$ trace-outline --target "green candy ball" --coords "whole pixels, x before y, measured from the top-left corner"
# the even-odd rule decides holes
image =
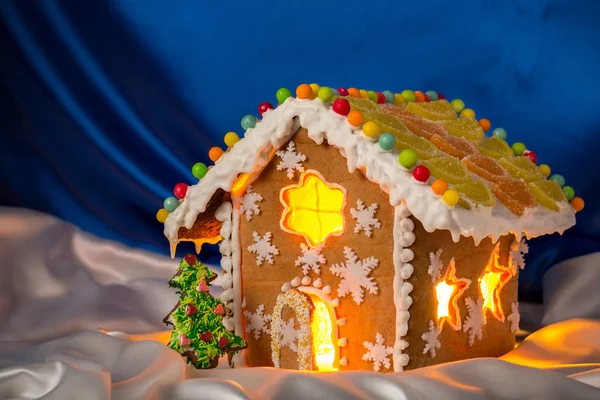
[[[430,90],[425,93],[430,99],[431,101],[435,101],[439,99],[437,92]]]
[[[208,171],[208,167],[203,163],[199,162],[195,164],[194,164],[192,168],[192,175],[198,179],[202,179],[205,176]]]
[[[556,174],[550,176],[549,180],[553,180],[558,183],[560,187],[564,187],[565,185],[565,179],[562,175]]]
[[[393,149],[396,143],[396,139],[395,137],[392,133],[386,132],[379,136],[379,140],[378,141],[381,148],[387,151]]]
[[[410,149],[404,149],[400,154],[398,158],[399,163],[404,167],[408,169],[411,169],[417,164],[418,160],[418,156],[416,152],[414,150]]]
[[[563,189],[563,191],[569,202],[575,197],[575,192],[573,188],[569,186],[564,186]]]
[[[244,130],[248,130],[249,129],[254,128],[257,122],[257,118],[253,115],[247,115],[243,117],[241,121],[241,125]]]
[[[520,142],[516,142],[511,147],[515,156],[522,156],[526,148],[525,144],[524,144]]]
[[[166,210],[170,213],[171,213],[176,210],[179,205],[180,204],[178,199],[174,197],[167,197],[169,198],[165,199],[163,205]]]
[[[276,93],[276,97],[279,103],[283,103],[287,98],[292,96],[292,94],[289,89],[285,88],[279,88]]]
[[[407,102],[414,102],[416,99],[414,92],[411,90],[405,90],[401,92],[401,94]]]
[[[452,107],[454,108],[457,113],[459,113],[463,111],[465,107],[465,105],[463,101],[459,99],[454,99],[456,100],[452,100],[451,103]]]
[[[395,94],[392,92],[388,90],[387,90],[383,92],[383,93],[386,98],[386,102],[392,104],[394,104],[395,100]]]
[[[495,128],[492,133],[492,135],[497,137],[505,141],[506,141],[507,137],[507,133],[505,129],[501,128]]]
[[[374,91],[368,91],[368,93],[370,100],[376,103],[378,102],[378,96],[376,92]]]
[[[327,103],[331,101],[334,95],[334,94],[331,88],[327,87],[321,87],[318,92],[318,98],[320,98],[323,102]]]

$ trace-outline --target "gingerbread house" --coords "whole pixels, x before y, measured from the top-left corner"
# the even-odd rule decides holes
[[[259,109],[261,119],[247,115],[242,121],[245,138],[229,133],[225,138],[228,150],[211,149],[212,167],[196,164],[194,174],[201,180],[195,185],[176,188],[179,200],[167,199],[161,218],[173,250],[180,241],[194,241],[198,251],[203,243],[219,243],[223,273],[219,280],[224,289],[221,299],[234,311],[223,323],[247,341],[249,347],[237,356],[236,365],[267,366],[318,371],[347,370],[397,371],[467,358],[500,356],[513,348],[519,319],[517,293],[519,269],[524,267],[525,239],[565,230],[575,224],[575,215],[584,205],[560,175],[551,175],[548,165],[537,165],[537,156],[520,143],[508,146],[504,129],[491,130],[489,120],[480,120],[458,100],[449,102],[436,92],[381,93],[300,85],[294,98],[285,88],[277,91],[278,107],[263,103]]]

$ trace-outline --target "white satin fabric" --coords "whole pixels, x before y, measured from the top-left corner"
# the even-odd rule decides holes
[[[555,266],[544,278],[545,306],[521,305],[522,325],[535,330],[518,348],[500,359],[475,359],[400,373],[379,374],[370,372],[308,373],[262,368],[229,369],[224,361],[216,370],[198,371],[186,367],[180,356],[163,345],[169,337],[161,320],[177,301],[177,296],[166,284],[176,267],[176,261],[94,237],[50,216],[20,209],[0,208],[0,399],[233,399],[305,399],[309,398],[340,399],[600,399],[600,253],[574,259]]]

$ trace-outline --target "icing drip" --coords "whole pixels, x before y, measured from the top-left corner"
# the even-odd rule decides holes
[[[394,273],[393,289],[394,295],[394,303],[396,310],[396,319],[395,340],[393,350],[393,367],[394,371],[401,371],[408,363],[410,357],[402,352],[410,345],[402,338],[408,334],[408,323],[410,316],[409,309],[412,303],[412,299],[410,293],[413,288],[412,284],[405,282],[412,275],[414,268],[410,262],[414,258],[414,254],[411,250],[407,248],[413,244],[415,240],[415,236],[413,232],[414,226],[414,222],[409,218],[411,214],[403,202],[395,208],[394,217],[393,233],[394,243],[393,255]]]
[[[454,241],[458,242],[461,235],[473,237],[476,245],[488,235],[494,242],[504,234],[514,233],[518,241],[523,234],[529,238],[556,232],[561,233],[575,224],[574,212],[567,203],[561,204],[560,211],[556,212],[540,206],[530,209],[521,217],[512,213],[500,204],[493,207],[479,207],[469,210],[458,207],[449,207],[427,185],[416,182],[409,171],[397,163],[398,150],[384,151],[379,145],[363,135],[361,131],[347,123],[346,118],[335,113],[319,99],[303,100],[289,98],[276,109],[264,114],[264,118],[253,128],[247,130],[245,138],[241,140],[216,163],[199,183],[189,187],[185,199],[165,222],[165,236],[172,242],[176,242],[178,229],[182,226],[191,229],[199,213],[203,212],[215,191],[220,188],[229,192],[240,173],[256,174],[262,170],[269,161],[273,149],[278,149],[290,139],[300,126],[306,128],[311,139],[319,145],[326,140],[338,149],[347,160],[348,171],[352,173],[357,169],[363,171],[368,179],[378,184],[390,197],[390,203],[395,207],[404,201],[408,209],[422,224],[427,231],[449,230]]]
[[[233,264],[232,259],[233,247],[231,243],[232,233],[232,216],[233,208],[231,203],[225,201],[217,210],[214,217],[222,223],[220,234],[222,240],[219,245],[219,250],[221,254],[221,267],[223,271],[218,283],[224,288],[219,300],[224,302],[228,308],[232,309],[234,297],[233,278]],[[235,331],[235,324],[232,316],[223,318],[223,325],[231,331]]]

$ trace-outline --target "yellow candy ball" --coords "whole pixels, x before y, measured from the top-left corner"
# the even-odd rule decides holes
[[[361,98],[370,99],[368,92],[369,91],[367,91],[363,89],[359,90],[359,91]]]
[[[364,122],[362,130],[364,134],[368,137],[372,138],[376,138],[381,132],[379,125],[375,122],[373,121],[369,121],[365,123]]]
[[[395,100],[393,104],[396,106],[399,106],[404,104],[405,103],[405,99],[404,98],[401,94],[397,93],[393,96],[395,96]]]
[[[224,136],[224,140],[225,144],[229,147],[233,147],[240,139],[238,135],[234,132],[229,132]]]
[[[158,211],[156,214],[156,218],[160,223],[164,223],[166,220],[169,214],[169,213],[166,209],[162,208],[158,210]]]
[[[318,95],[318,94],[320,87],[321,86],[315,83],[312,83],[308,86],[310,86],[312,90],[312,94],[311,98],[315,99]]]
[[[551,174],[551,168],[546,164],[542,164],[538,167],[540,171],[546,178],[550,176]]]
[[[469,117],[475,119],[475,112],[471,109],[465,109],[460,113],[460,117]]]
[[[453,206],[457,204],[459,200],[459,194],[454,190],[450,189],[445,191],[442,197],[442,198],[448,205]]]

